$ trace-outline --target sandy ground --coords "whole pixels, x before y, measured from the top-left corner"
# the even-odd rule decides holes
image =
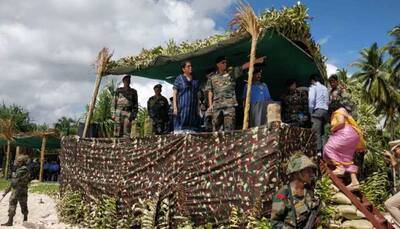
[[[19,205],[17,208],[17,212],[14,218],[14,227],[8,227],[0,226],[0,228],[15,228],[22,229],[29,228],[52,229],[58,229],[75,228],[77,227],[72,227],[60,222],[58,218],[56,208],[56,204],[54,200],[50,197],[43,194],[39,194],[29,193],[28,200],[28,210],[29,208],[28,222],[23,222],[23,218]],[[1,201],[0,206],[0,224],[5,223],[8,219],[8,210],[9,194]]]

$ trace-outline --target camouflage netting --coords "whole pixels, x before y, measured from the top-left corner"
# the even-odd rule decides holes
[[[311,154],[314,146],[312,138],[311,130],[276,125],[272,130],[262,127],[227,133],[205,133],[182,135],[153,136],[133,139],[84,139],[76,137],[67,137],[62,140],[62,151],[60,155],[62,171],[61,189],[69,188],[84,193],[88,201],[98,198],[103,194],[119,198],[119,210],[123,211],[132,207],[139,199],[157,198],[161,200],[168,197],[174,205],[170,207],[173,215],[188,216],[195,224],[202,224],[207,222],[226,223],[232,206],[236,206],[245,212],[249,212],[258,203],[263,203],[265,213],[269,211],[271,195],[279,185],[282,161],[294,150],[304,150]]]

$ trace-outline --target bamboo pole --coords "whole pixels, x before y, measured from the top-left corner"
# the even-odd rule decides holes
[[[45,135],[44,137],[43,135],[42,142],[40,156],[40,168],[39,181],[42,182],[43,180],[44,160],[45,152],[47,141],[47,136]]]
[[[20,146],[16,146],[16,159],[20,154],[21,149]]]
[[[89,110],[86,119],[84,130],[82,137],[86,137],[87,136],[87,132],[90,124],[91,117],[93,113],[94,108],[98,93],[101,82],[102,75],[97,74],[95,85],[91,101],[89,105]]]
[[[249,125],[249,119],[250,107],[251,95],[252,83],[254,67],[255,60],[255,56],[257,41],[257,36],[252,35],[252,41],[251,46],[250,59],[248,75],[248,80],[246,97],[244,113],[243,130],[247,129]]]
[[[107,65],[112,56],[112,52],[110,54],[108,49],[104,47],[100,51],[97,57],[96,64],[96,80],[94,89],[91,101],[86,119],[83,135],[82,137],[86,137],[90,122],[92,116],[96,101],[101,81],[102,77],[104,76],[106,71]]]
[[[9,140],[7,140],[7,144],[6,159],[6,164],[5,171],[4,176],[5,174],[5,178],[6,180],[9,174],[10,159],[11,147],[11,141]]]

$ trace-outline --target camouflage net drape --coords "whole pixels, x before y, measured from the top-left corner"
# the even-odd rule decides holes
[[[262,203],[266,213],[270,207],[270,197],[282,180],[280,176],[285,159],[292,151],[300,149],[312,154],[312,150],[314,146],[311,131],[307,129],[294,128],[286,125],[276,125],[272,130],[262,127],[228,133],[202,133],[198,134],[154,136],[132,139],[81,139],[77,137],[65,137],[62,142],[61,163],[61,191],[67,187],[77,191],[81,191],[89,201],[105,195],[113,196],[119,199],[119,210],[123,211],[132,207],[139,199],[156,198],[161,199],[170,198],[172,204],[171,211],[174,215],[187,216],[197,224],[209,222],[224,223],[228,220],[232,205],[246,212],[250,211],[258,203]]]

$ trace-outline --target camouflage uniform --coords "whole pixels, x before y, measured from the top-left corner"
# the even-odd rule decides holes
[[[353,116],[357,115],[356,114],[355,108],[355,104],[352,102],[350,93],[347,91],[346,87],[340,84],[339,83],[335,90],[331,89],[330,92],[330,102],[336,101],[340,101],[345,107],[348,112],[354,117],[352,118],[357,118]]]
[[[312,210],[317,208],[319,203],[314,197],[312,191],[306,185],[304,188],[304,197],[296,196],[292,194],[292,190],[289,185],[284,185],[277,193],[273,195],[272,199],[271,224],[272,228],[277,229],[300,229],[304,228],[307,222],[309,217]],[[298,172],[308,167],[317,168],[315,164],[311,162],[309,158],[303,155],[295,155],[290,158],[288,167],[287,172],[287,176],[295,172]]]
[[[168,100],[163,96],[156,96],[156,95],[151,97],[148,101],[147,106],[150,118],[151,118],[153,126],[153,131],[157,134],[162,134],[166,132],[168,127],[168,122],[169,118],[168,115],[169,107]]]
[[[297,126],[301,126],[303,127],[305,125],[304,120],[305,122],[305,118],[309,116],[308,109],[308,96],[306,91],[301,91],[296,89],[294,92],[290,92],[286,95],[283,96],[282,101],[282,116],[283,122]]]
[[[215,73],[211,75],[207,83],[205,90],[213,92],[213,112],[212,116],[213,128],[214,131],[224,130],[227,131],[235,129],[235,108],[238,104],[236,98],[235,87],[236,89],[236,80],[241,76],[242,72],[240,67],[228,68],[227,73],[223,74]]]
[[[26,165],[28,157],[23,155],[16,158],[16,164],[17,170],[13,175],[11,181],[10,187],[7,188],[3,195],[4,195],[11,191],[11,195],[9,201],[9,208],[8,212],[9,220],[8,222],[1,225],[6,226],[12,226],[13,222],[13,218],[15,215],[18,202],[20,203],[21,211],[24,216],[24,221],[27,221],[28,211],[27,201],[28,197],[28,185],[30,181],[30,177],[31,175],[29,170]]]
[[[131,88],[127,89],[123,88],[118,88],[115,96],[113,100],[112,109],[112,114],[115,118],[114,137],[130,137],[131,123],[136,117],[138,110],[138,102],[137,91]]]

